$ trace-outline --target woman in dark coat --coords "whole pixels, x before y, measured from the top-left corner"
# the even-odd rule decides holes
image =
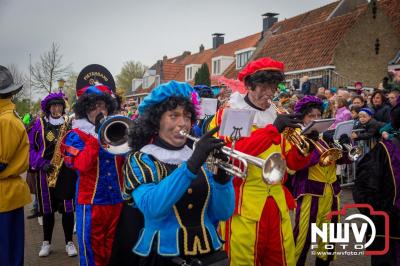
[[[374,112],[374,118],[378,121],[386,123],[390,123],[390,106],[387,104],[385,95],[380,91],[376,91],[372,94],[371,101],[371,106]]]

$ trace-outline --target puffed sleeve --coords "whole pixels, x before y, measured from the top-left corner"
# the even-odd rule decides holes
[[[183,163],[170,174],[161,180],[158,178],[162,175],[157,174],[157,167],[147,154],[137,152],[128,156],[127,164],[124,168],[125,184],[127,190],[131,189],[133,199],[135,204],[142,212],[146,216],[155,219],[166,216],[173,206],[183,195],[196,177],[187,167],[186,162]]]
[[[81,173],[89,171],[94,167],[96,167],[96,161],[98,157],[99,147],[98,141],[94,137],[88,136],[84,141],[75,131],[70,131],[65,138],[63,144],[64,156],[64,160],[67,166],[73,169],[80,171]]]
[[[43,156],[44,149],[43,134],[44,134],[42,125],[41,118],[38,118],[34,123],[31,130],[30,131],[28,136],[30,145],[29,152],[29,161],[30,167],[34,169],[39,170],[47,163],[49,163],[49,160],[44,159]]]

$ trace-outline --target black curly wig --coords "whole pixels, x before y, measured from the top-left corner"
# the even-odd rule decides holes
[[[63,110],[62,115],[64,115],[65,114],[66,104],[64,99],[58,98],[57,99],[53,99],[47,102],[45,110],[45,114],[47,118],[48,117],[51,115],[50,109],[51,105],[54,105],[59,104],[63,106]]]
[[[196,120],[196,112],[195,107],[192,102],[188,99],[184,97],[180,97],[172,96],[166,100],[151,107],[146,109],[144,113],[134,120],[129,130],[129,145],[132,149],[132,151],[138,151],[144,146],[150,143],[153,138],[157,135],[159,130],[161,117],[166,111],[170,111],[175,109],[179,106],[183,107],[185,111],[189,112],[191,115],[191,119],[192,125]]]
[[[79,97],[76,103],[73,108],[77,119],[87,118],[87,113],[88,113],[96,108],[96,103],[100,101],[104,101],[107,107],[108,112],[108,116],[114,114],[117,109],[118,105],[118,104],[114,97],[113,97],[107,93],[102,94],[98,94],[94,93],[88,94],[85,93]]]
[[[285,79],[284,73],[280,72],[281,71],[261,70],[263,71],[258,71],[255,73],[246,77],[244,80],[245,86],[251,89],[251,90],[255,90],[256,86],[260,84],[266,84],[271,85],[277,87],[279,83],[283,82]]]
[[[304,105],[304,106],[300,111],[301,118],[300,116],[301,121],[305,116],[312,112],[313,109],[318,109],[321,113],[322,115],[323,111],[323,107],[322,104],[312,103],[311,103]]]

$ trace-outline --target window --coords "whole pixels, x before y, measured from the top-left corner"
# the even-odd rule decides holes
[[[132,91],[136,91],[139,86],[142,85],[143,80],[141,79],[133,79],[132,82]]]
[[[155,78],[155,86],[159,86],[160,84],[160,75],[156,75]]]
[[[193,80],[196,73],[201,66],[202,65],[196,64],[193,64],[185,66],[185,81],[189,81]]]
[[[216,60],[214,61],[213,62],[213,75],[218,75],[220,74],[221,66],[221,60]]]
[[[255,49],[254,47],[252,48],[250,48],[242,50],[235,52],[236,58],[236,69],[240,69],[247,64],[248,61],[252,55]]]
[[[143,83],[142,87],[144,88],[148,88],[150,86],[149,81],[149,77],[144,77],[143,79]]]
[[[193,79],[192,76],[192,67],[188,67],[187,70],[186,78],[187,76],[186,80],[192,80]]]

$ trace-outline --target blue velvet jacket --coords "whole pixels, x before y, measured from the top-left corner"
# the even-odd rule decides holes
[[[124,167],[125,185],[125,191],[128,197],[131,196],[136,207],[140,209],[144,216],[145,225],[140,234],[139,239],[133,249],[134,253],[144,256],[148,256],[152,250],[153,244],[157,246],[157,254],[164,256],[176,256],[180,255],[193,256],[204,254],[220,249],[222,244],[216,230],[220,220],[227,220],[234,212],[234,193],[232,181],[222,185],[215,181],[212,174],[203,167],[196,176],[187,167],[186,162],[182,162],[179,166],[168,169],[168,164],[161,162],[151,155],[139,151],[130,155]]]

